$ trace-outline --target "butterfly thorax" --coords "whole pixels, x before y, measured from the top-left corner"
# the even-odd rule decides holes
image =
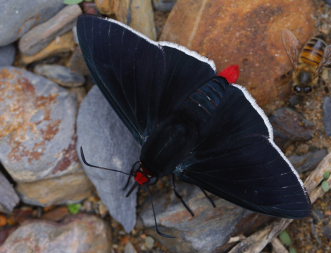
[[[195,126],[181,115],[177,114],[178,115],[172,116],[160,124],[150,137],[149,137],[142,147],[141,155],[140,159],[142,163],[142,166],[146,168],[158,177],[161,177],[172,173],[176,166],[178,164],[184,159],[193,148],[198,137]]]

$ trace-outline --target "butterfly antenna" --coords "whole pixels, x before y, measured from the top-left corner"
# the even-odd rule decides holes
[[[80,147],[81,157],[85,165],[95,168],[107,170],[117,172],[130,176],[132,176],[131,174],[121,171],[113,169],[97,166],[91,164],[86,161],[82,146]]]
[[[130,171],[130,175],[133,175],[131,176],[135,175],[136,171],[140,168],[141,163],[142,162],[139,161],[135,162],[132,166]],[[128,177],[127,181],[125,185],[122,190],[125,191],[127,188],[129,184],[131,177]],[[139,164],[139,167],[136,168],[136,165]]]
[[[154,206],[152,194],[150,191],[149,187],[147,185],[146,187],[149,193],[151,200],[153,215],[154,219],[155,227],[156,232],[161,236],[167,238],[177,238],[175,237],[174,236],[163,233],[160,231],[157,224],[155,211]]]

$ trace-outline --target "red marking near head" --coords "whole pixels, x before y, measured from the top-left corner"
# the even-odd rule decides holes
[[[226,68],[218,74],[220,76],[226,78],[229,83],[235,83],[238,79],[240,74],[240,70],[239,65],[232,65]]]
[[[144,185],[145,183],[149,182],[151,177],[152,177],[151,173],[145,168],[141,168],[141,172],[140,170],[136,172],[135,179],[140,185]]]

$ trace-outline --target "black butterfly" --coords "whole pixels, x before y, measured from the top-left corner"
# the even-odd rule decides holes
[[[120,22],[95,16],[83,15],[78,18],[77,29],[79,42],[86,61],[95,81],[106,98],[136,139],[142,146],[140,163],[132,170],[137,184],[148,185],[156,182],[158,178],[172,174],[184,181],[198,186],[214,194],[248,209],[270,215],[289,218],[301,218],[309,215],[311,208],[310,199],[297,173],[285,156],[273,141],[273,131],[267,117],[248,92],[241,86],[228,83],[224,78],[216,76],[214,62],[186,48],[170,42],[154,42]]]

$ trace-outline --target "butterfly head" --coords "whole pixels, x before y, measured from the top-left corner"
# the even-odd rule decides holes
[[[134,177],[135,181],[140,185],[144,185],[148,184],[149,185],[154,184],[156,183],[158,178],[149,170],[141,166],[140,166],[138,170],[135,172]]]

